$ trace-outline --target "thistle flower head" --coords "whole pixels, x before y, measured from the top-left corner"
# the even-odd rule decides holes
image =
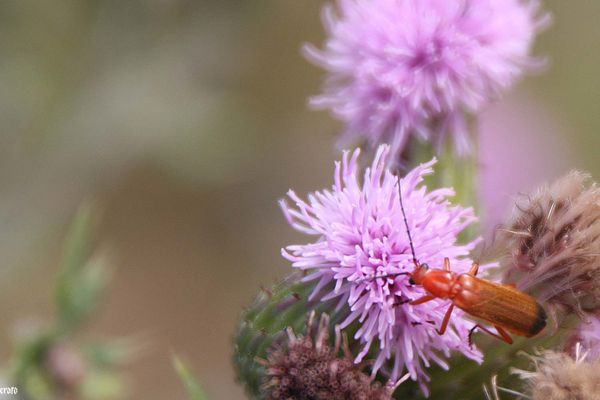
[[[289,327],[287,345],[273,348],[264,364],[266,368],[266,380],[264,387],[268,400],[286,399],[309,400],[390,400],[393,388],[377,384],[355,364],[350,356],[348,348],[344,345],[344,356],[340,356],[341,333],[336,331],[335,347],[329,346],[329,317],[323,313],[315,333],[313,312],[307,325],[307,333],[303,336],[296,336]]]
[[[481,354],[469,346],[467,338],[469,328],[473,325],[464,320],[459,312],[452,318],[447,332],[441,336],[436,333],[448,305],[447,301],[435,300],[414,307],[407,302],[426,294],[421,286],[410,284],[408,276],[396,274],[413,272],[413,258],[400,204],[397,177],[384,168],[391,148],[381,145],[371,166],[360,181],[358,163],[359,150],[344,154],[343,161],[336,164],[332,189],[311,193],[305,202],[292,191],[287,194],[296,206],[291,208],[282,200],[282,208],[290,224],[296,229],[315,238],[310,244],[287,246],[282,254],[297,268],[310,271],[305,279],[317,281],[312,297],[324,300],[339,298],[339,305],[349,307],[348,318],[341,324],[344,328],[357,320],[360,326],[354,337],[362,343],[362,350],[356,359],[357,363],[366,356],[373,344],[377,343],[374,372],[383,367],[395,381],[406,368],[414,380],[426,381],[424,369],[432,363],[448,368],[444,358],[449,356],[450,350],[457,350],[473,360],[481,361]],[[453,190],[446,188],[429,191],[421,183],[425,175],[432,173],[433,160],[415,168],[402,178],[400,185],[408,226],[410,230],[417,259],[434,267],[441,267],[445,256],[449,258],[453,271],[465,273],[473,262],[466,257],[476,245],[476,240],[463,245],[457,243],[457,235],[476,220],[472,209],[451,205],[446,198],[454,194]]]
[[[504,262],[506,269],[505,280],[517,283],[518,288],[532,294],[539,300],[555,309],[578,313],[582,317],[587,313],[600,310],[600,189],[594,184],[585,184],[589,177],[585,174],[576,171],[568,174],[550,186],[543,187],[533,196],[517,201],[515,214],[507,228],[500,231],[501,247],[507,249],[509,254]]]
[[[535,364],[535,371],[528,371],[516,369],[512,371],[517,374],[528,384],[528,398],[535,400],[571,400],[575,399],[588,400],[598,400],[600,391],[600,360],[589,360],[584,348],[578,343],[576,349],[576,354],[572,357],[565,353],[550,351],[546,351],[541,356],[532,357]]]
[[[338,0],[338,13],[330,6],[324,8],[323,21],[328,36],[322,50],[309,45],[304,48],[307,59],[328,71],[322,94],[311,99],[311,105],[316,108],[329,109],[333,115],[347,124],[345,138],[361,137],[373,145],[385,142],[392,144],[392,153],[399,156],[411,136],[441,144],[446,136],[451,135],[459,152],[466,152],[469,148],[464,117],[464,112],[477,112],[488,101],[510,87],[525,70],[536,64],[529,54],[536,33],[549,19],[545,17],[538,17],[537,1],[503,0]]]

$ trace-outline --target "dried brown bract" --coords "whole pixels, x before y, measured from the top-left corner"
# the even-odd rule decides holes
[[[267,368],[266,379],[263,388],[267,399],[272,400],[387,400],[391,399],[393,389],[375,382],[354,363],[348,348],[344,345],[344,355],[340,356],[341,333],[337,332],[335,343],[333,347],[328,344],[329,334],[329,319],[327,315],[323,314],[320,319],[316,332],[313,332],[314,324],[314,312],[309,319],[306,336],[296,336],[290,328],[287,332],[288,336],[287,346],[280,346],[269,352],[268,360],[259,361]]]
[[[586,313],[600,310],[600,190],[595,183],[588,184],[589,176],[577,171],[573,171],[549,186],[543,187],[533,196],[517,201],[515,213],[509,225],[499,231],[500,246],[507,251],[507,256],[503,262],[506,282],[515,282],[518,288],[533,295],[541,302],[550,306],[550,311],[562,310],[568,312],[574,312],[583,317]]]
[[[600,400],[600,360],[590,361],[586,359],[586,354],[578,344],[576,353],[574,357],[558,352],[548,351],[537,357],[532,357],[536,367],[535,371],[514,370],[527,384],[528,397],[534,400]]]

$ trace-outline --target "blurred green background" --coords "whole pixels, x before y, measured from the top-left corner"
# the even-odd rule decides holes
[[[49,300],[68,222],[83,199],[95,198],[102,208],[98,243],[112,254],[114,277],[99,312],[82,334],[87,338],[141,335],[147,347],[124,371],[130,388],[128,398],[160,399],[184,398],[184,390],[170,363],[172,351],[184,356],[212,399],[243,399],[242,391],[233,381],[231,337],[239,313],[261,284],[267,286],[290,271],[289,264],[278,255],[281,246],[308,240],[287,227],[276,202],[290,186],[302,193],[330,185],[333,161],[339,156],[333,145],[341,125],[326,113],[307,110],[306,97],[318,93],[323,73],[303,60],[298,50],[303,42],[323,43],[319,1],[65,0],[7,0],[0,2],[0,259],[1,360],[8,360],[14,331],[23,321],[52,319],[53,307]],[[527,78],[482,116],[482,193],[487,227],[503,218],[510,196],[577,166],[600,177],[600,50],[600,1],[545,1],[555,20],[551,27],[539,37],[535,53],[549,58],[547,71]]]

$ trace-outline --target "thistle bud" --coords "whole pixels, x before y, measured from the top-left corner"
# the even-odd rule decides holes
[[[242,313],[237,331],[234,338],[234,348],[233,361],[237,379],[245,388],[251,398],[264,398],[262,388],[266,375],[266,367],[256,360],[264,360],[268,358],[268,351],[274,344],[282,342],[286,337],[285,329],[290,328],[295,332],[304,332],[306,314],[313,309],[320,313],[326,309],[331,315],[331,323],[338,324],[345,316],[335,310],[336,301],[324,302],[309,301],[309,295],[314,289],[314,282],[302,282],[302,274],[293,274],[269,289],[261,289],[250,306]]]
[[[393,388],[388,386],[383,386],[361,371],[362,367],[354,362],[346,340],[344,340],[343,355],[339,355],[343,335],[336,329],[335,346],[330,346],[329,341],[330,320],[327,314],[322,314],[318,326],[315,327],[315,315],[314,311],[309,314],[305,335],[296,335],[291,328],[287,329],[287,339],[285,344],[276,346],[269,351],[267,360],[260,361],[266,368],[266,377],[263,389],[268,400],[290,399],[303,400],[307,399],[320,400],[390,400]]]

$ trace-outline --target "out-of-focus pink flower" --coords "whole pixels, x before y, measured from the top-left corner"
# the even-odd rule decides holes
[[[600,361],[600,317],[591,317],[588,321],[581,324],[579,334],[581,338],[581,343],[585,350],[588,351],[588,359],[596,361],[596,360]]]
[[[312,62],[328,71],[322,94],[311,99],[310,103],[314,108],[327,109],[348,125],[343,138],[363,138],[374,147],[383,142],[390,143],[395,157],[401,153],[411,135],[441,145],[446,136],[451,136],[459,153],[468,152],[469,144],[465,123],[465,114],[479,111],[485,103],[513,85],[524,71],[540,64],[529,55],[535,35],[550,19],[540,15],[537,0],[338,0],[338,12],[331,6],[324,7],[323,22],[328,35],[322,51],[308,44],[304,49],[305,55]]]
[[[282,253],[297,268],[310,271],[305,279],[317,281],[312,297],[325,300],[339,297],[340,307],[347,303],[349,314],[342,327],[358,320],[360,326],[354,337],[364,344],[355,361],[363,360],[375,342],[378,350],[373,368],[375,372],[383,367],[394,381],[406,370],[424,386],[427,376],[423,370],[433,363],[449,368],[445,360],[453,349],[476,361],[481,361],[481,353],[468,345],[468,330],[474,324],[463,320],[461,311],[452,317],[447,333],[440,336],[434,330],[440,325],[448,305],[448,301],[438,300],[415,306],[406,301],[426,294],[421,286],[410,285],[407,275],[393,275],[402,272],[412,272],[414,266],[408,238],[400,206],[397,179],[385,166],[390,153],[390,146],[380,146],[371,167],[367,169],[361,183],[358,162],[359,150],[345,154],[341,163],[337,161],[332,189],[311,193],[305,202],[292,191],[287,194],[296,206],[288,206],[282,199],[281,206],[290,224],[299,231],[314,237],[314,242],[302,245],[289,245]],[[424,176],[432,173],[433,160],[413,169],[401,181],[402,196],[417,258],[433,267],[441,267],[444,257],[449,257],[453,270],[460,273],[468,270],[473,262],[466,257],[476,244],[477,240],[462,245],[457,243],[457,235],[476,220],[472,209],[451,205],[447,199],[455,193],[452,189],[446,188],[429,191],[421,183]]]
[[[568,340],[568,346],[575,350],[578,343],[586,354],[586,360],[600,362],[600,315],[596,315],[594,316],[589,316],[588,319],[581,322],[578,327],[575,334]],[[571,352],[575,353],[572,349]]]
[[[491,241],[496,228],[507,219],[519,194],[531,193],[543,182],[551,182],[570,170],[576,162],[575,152],[570,141],[573,131],[555,110],[550,110],[542,100],[524,91],[519,90],[511,93],[502,102],[492,105],[480,114],[478,121],[478,180],[477,185],[480,203],[480,218],[484,238]]]

